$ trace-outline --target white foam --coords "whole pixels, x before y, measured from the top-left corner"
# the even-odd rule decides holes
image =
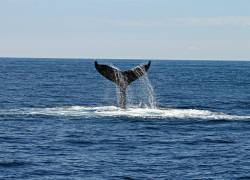
[[[131,107],[125,110],[119,108],[114,106],[86,107],[88,106],[68,106],[64,107],[40,108],[26,108],[18,109],[0,110],[0,115],[7,114],[31,115],[37,115],[60,116],[68,116],[91,117],[127,117],[152,118],[166,119],[169,118],[188,119],[221,120],[219,119],[228,120],[241,120],[250,119],[250,116],[246,116],[232,115],[219,112],[215,112],[206,110],[192,109],[165,108],[155,109],[147,108]]]

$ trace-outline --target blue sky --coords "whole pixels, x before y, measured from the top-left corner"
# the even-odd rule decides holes
[[[132,58],[155,59],[200,59],[223,60],[250,60],[250,0],[128,0],[14,0],[0,0],[0,56],[5,57],[51,57],[74,58]]]

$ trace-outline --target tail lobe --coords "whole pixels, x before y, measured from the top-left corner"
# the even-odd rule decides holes
[[[150,66],[151,62],[150,60],[148,63],[149,64],[140,65],[130,70],[124,71],[120,71],[120,70],[110,66],[102,64],[98,64],[96,60],[95,63],[95,67],[99,73],[109,80],[115,83],[119,86],[124,85],[128,85],[137,79],[145,74],[148,70]]]

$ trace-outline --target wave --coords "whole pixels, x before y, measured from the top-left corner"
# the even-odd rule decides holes
[[[97,107],[79,106],[66,106],[64,107],[40,108],[25,108],[4,110],[4,109],[0,110],[0,115],[36,115],[59,116],[68,116],[91,117],[128,117],[151,118],[157,118],[161,119],[168,118],[189,119],[222,120],[250,120],[250,115],[244,116],[226,114],[221,112],[215,112],[207,110],[191,109],[166,108],[154,108],[156,109],[147,108],[131,107],[125,110],[119,108],[115,106],[101,106]]]
[[[19,166],[17,167],[22,166],[29,164],[30,164],[30,163],[23,161],[10,160],[8,161],[0,161],[0,167],[16,167]]]

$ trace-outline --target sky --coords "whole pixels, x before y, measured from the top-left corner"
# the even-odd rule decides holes
[[[39,57],[44,58],[48,57],[57,58],[116,58],[149,59],[216,60],[250,60],[250,0],[0,0],[0,57]]]

